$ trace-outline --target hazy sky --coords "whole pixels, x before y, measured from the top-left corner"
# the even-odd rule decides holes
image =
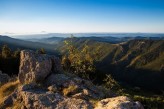
[[[69,32],[157,32],[164,33],[164,0],[0,0],[0,34],[9,33],[16,33],[20,34],[25,33],[38,33],[43,31],[50,32],[64,33]]]

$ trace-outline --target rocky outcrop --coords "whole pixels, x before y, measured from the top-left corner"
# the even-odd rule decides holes
[[[17,91],[17,99],[21,99],[22,102],[23,100],[23,105],[20,107],[23,109],[80,109],[78,108],[85,109],[91,109],[92,107],[91,103],[86,100],[76,98],[65,96],[63,96],[62,92],[61,94],[58,88],[57,90],[59,91],[55,92],[51,91],[37,85],[33,84],[25,84],[27,85],[20,86]],[[8,105],[7,103],[6,106],[9,105],[15,101],[17,101],[9,98],[14,98],[11,96],[6,99],[5,104],[8,100]],[[11,95],[13,95],[16,93],[14,92],[15,93]]]
[[[21,99],[22,99],[24,105],[22,106],[28,109],[34,109],[32,108],[41,109],[80,109],[78,108],[85,109],[92,109],[93,107],[92,103],[89,102],[89,99],[95,99],[102,98],[105,96],[104,95],[100,90],[99,88],[95,87],[92,83],[88,81],[75,76],[74,75],[70,76],[63,74],[53,74],[46,78],[46,79],[42,85],[43,86],[36,85],[38,84],[33,83],[22,85],[18,88],[17,93],[18,91],[18,98]],[[77,89],[75,89],[71,87],[75,87]]]
[[[23,50],[22,52],[21,50],[21,59],[19,75],[19,80],[21,84],[10,96],[6,97],[3,103],[4,103],[4,109],[8,106],[12,106],[17,103],[14,102],[20,102],[17,104],[21,104],[22,105],[18,108],[25,109],[94,109],[92,108],[99,109],[143,109],[142,105],[138,102],[135,102],[126,97],[115,97],[109,92],[111,91],[105,92],[108,94],[104,94],[104,90],[100,87],[98,87],[94,85],[90,81],[83,79],[71,74],[66,73],[62,73],[62,71],[59,59],[53,56],[38,54],[34,53],[36,52]],[[90,100],[95,100],[95,101],[99,100],[97,104],[96,105]],[[111,98],[105,98],[107,97],[113,97]]]
[[[6,74],[4,72],[3,74],[1,70],[0,73],[0,84],[3,84],[9,81],[10,77]]]
[[[62,69],[61,68],[60,60],[56,57],[54,56],[43,54],[38,54],[33,51],[26,50],[22,50],[24,51],[21,51],[20,55],[20,59],[19,76],[19,81],[22,83],[31,83],[36,82],[34,83],[42,82],[50,73],[55,72],[61,72]]]
[[[70,98],[68,98],[64,100],[60,102],[59,102],[56,108],[59,109],[92,109],[93,108],[91,104],[91,103],[88,102],[88,101],[80,99]]]
[[[104,99],[98,102],[96,108],[94,109],[144,109],[140,102],[135,102],[128,98],[129,97],[123,96],[118,96],[120,97],[116,97]]]
[[[86,98],[84,99],[88,99],[90,98],[95,99],[104,98],[105,96],[105,95],[101,90],[101,89],[93,85],[90,81],[84,79],[78,78],[80,77],[74,76],[75,75],[70,76],[63,74],[54,74],[50,75],[44,83],[45,83],[45,86],[49,86],[48,89],[53,90],[59,89],[58,90],[62,89],[62,93],[65,95],[69,95],[71,97],[83,99]],[[80,96],[77,96],[78,95]]]

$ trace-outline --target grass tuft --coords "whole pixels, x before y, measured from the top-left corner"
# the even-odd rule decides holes
[[[68,88],[64,88],[63,91],[63,95],[66,96],[77,91],[78,90],[78,86],[74,85],[70,85]]]

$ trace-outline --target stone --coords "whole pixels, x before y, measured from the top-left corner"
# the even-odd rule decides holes
[[[84,94],[82,93],[78,93],[71,96],[74,98],[81,99],[82,99],[86,98]]]
[[[33,108],[38,109],[91,109],[92,107],[91,103],[88,102],[88,101],[80,99],[73,98],[71,97],[69,98],[62,95],[58,93],[53,93],[45,91],[47,90],[42,89],[32,88],[32,90],[26,89],[28,90],[21,90],[19,91],[19,95],[21,96],[24,103],[24,105],[23,105],[25,109],[35,109]],[[21,89],[20,87],[19,89]]]
[[[140,104],[142,103],[132,101],[132,100],[125,96],[117,96],[119,97],[107,98],[102,100],[98,102],[95,108],[96,109],[144,109],[142,105]]]
[[[31,82],[35,83],[42,82],[49,74],[53,72],[53,73],[56,72],[61,72],[62,70],[59,58],[58,58],[54,56],[43,54],[38,54],[33,51],[29,50],[22,50],[20,54],[20,61],[19,74],[18,76],[20,83],[31,83]]]
[[[19,91],[24,91],[31,90],[39,87],[35,84],[33,83],[29,83],[31,84],[26,84],[19,87]]]
[[[52,85],[48,87],[48,90],[52,92],[57,92],[58,90],[56,85]]]
[[[23,102],[24,100],[24,105],[26,109],[35,109],[33,108],[38,109],[55,109],[56,106],[58,102],[63,100],[63,97],[58,93],[47,93],[46,90],[42,89],[32,89],[34,90],[20,91],[19,93],[22,98]]]
[[[3,108],[6,108],[7,106],[14,107],[15,100],[16,101],[20,101],[21,105],[20,106],[21,109],[94,109],[92,108],[99,109],[143,109],[143,107],[141,103],[132,101],[132,100],[125,96],[121,96],[110,98],[102,99],[106,97],[105,96],[103,88],[95,86],[92,82],[78,77],[74,75],[70,74],[62,74],[62,70],[61,66],[60,61],[57,57],[43,54],[38,54],[33,51],[27,50],[23,50],[20,55],[19,80],[21,84],[18,87],[12,94],[5,98],[3,104],[4,104]],[[96,101],[94,104],[91,100],[94,100]],[[95,100],[100,100],[99,102]],[[0,74],[2,75],[1,71]],[[96,106],[95,104],[97,102]]]
[[[87,89],[83,89],[84,96],[85,95],[89,95],[89,91]]]
[[[90,105],[92,104],[86,101],[81,99],[71,98],[66,98],[68,99],[64,99],[61,103],[60,101],[57,105],[57,109],[93,109],[92,105]]]
[[[83,90],[84,88],[87,89],[88,95],[89,96],[95,99],[100,99],[104,97],[105,96],[103,92],[91,82],[87,80],[83,80]]]
[[[47,77],[44,83],[45,86],[49,86],[55,84],[58,86],[61,86],[65,83],[70,79],[69,77],[63,74],[51,74],[51,75]]]

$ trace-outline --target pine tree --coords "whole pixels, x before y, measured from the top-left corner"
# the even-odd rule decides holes
[[[10,48],[6,45],[5,44],[2,48],[2,56],[3,58],[7,58],[11,56],[11,52]]]

